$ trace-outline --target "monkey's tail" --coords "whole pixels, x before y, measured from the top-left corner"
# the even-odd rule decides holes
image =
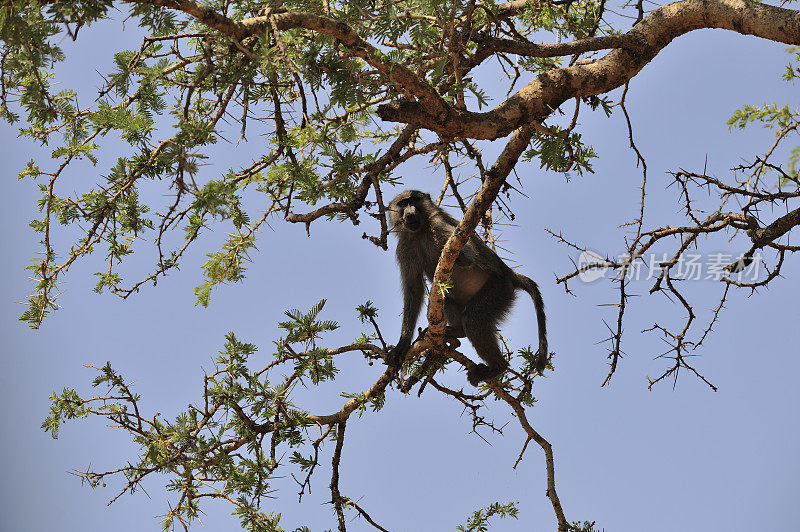
[[[527,292],[532,298],[536,311],[538,324],[539,348],[537,352],[536,369],[540,374],[544,371],[549,359],[546,324],[546,318],[543,299],[538,286],[533,280],[519,273],[514,272],[514,286]]]

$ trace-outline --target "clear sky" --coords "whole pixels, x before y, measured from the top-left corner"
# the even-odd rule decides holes
[[[544,233],[547,226],[606,254],[624,250],[620,225],[636,215],[640,174],[628,145],[624,119],[618,111],[610,119],[585,113],[580,130],[600,155],[593,174],[570,180],[540,172],[536,163],[516,168],[529,198],[516,198],[517,225],[504,233],[507,256],[519,270],[539,281],[547,306],[556,371],[538,381],[530,421],[554,446],[559,494],[569,521],[595,520],[608,531],[800,530],[800,415],[798,337],[800,274],[796,256],[771,288],[749,298],[735,293],[696,365],[720,389],[716,393],[690,375],[647,391],[647,376],[658,376],[665,366],[653,358],[664,349],[658,337],[638,333],[658,319],[676,323],[683,313],[659,296],[646,296],[650,283],[636,284],[623,346],[626,355],[610,386],[599,388],[607,372],[604,322],[616,318],[608,304],[618,297],[607,282],[574,285],[575,298],[554,283],[555,276],[566,273],[577,256]],[[91,292],[100,256],[76,263],[62,288],[59,310],[36,332],[16,320],[32,287],[23,269],[40,249],[28,224],[35,216],[36,184],[15,177],[29,157],[41,153],[6,126],[0,128],[3,167],[0,301],[3,369],[0,373],[0,531],[157,530],[168,500],[158,480],[106,507],[119,484],[93,491],[68,472],[73,469],[111,469],[136,456],[127,438],[95,421],[69,422],[54,441],[39,428],[48,410],[48,395],[69,385],[88,395],[94,373],[82,365],[110,363],[135,383],[146,408],[170,418],[201,396],[203,368],[208,369],[228,330],[260,346],[267,357],[285,308],[306,309],[322,297],[329,299],[323,317],[338,320],[342,328],[329,339],[332,348],[361,333],[354,307],[370,298],[379,308],[382,331],[394,341],[399,331],[400,293],[392,252],[382,252],[360,236],[378,231],[367,216],[361,226],[314,224],[307,239],[304,228],[277,221],[261,235],[247,283],[217,289],[208,310],[194,306],[193,286],[200,283],[199,263],[225,233],[223,229],[197,247],[181,271],[125,302]],[[495,530],[553,530],[555,521],[545,493],[544,455],[531,444],[520,467],[512,469],[525,438],[512,422],[503,436],[470,434],[471,423],[457,404],[433,394],[403,396],[393,389],[382,412],[350,421],[341,470],[341,489],[390,530],[451,530],[476,509],[495,501],[520,501],[520,521],[502,521]],[[709,171],[726,178],[728,169],[767,147],[771,133],[760,130],[728,133],[725,121],[741,104],[771,102],[796,104],[796,88],[779,79],[789,57],[780,45],[720,31],[700,31],[678,39],[632,82],[628,102],[639,148],[648,160],[653,225],[679,220],[677,197],[666,170],[702,170],[707,158]],[[75,55],[60,71],[65,86],[84,90],[87,103],[117,48],[138,43],[116,23],[87,31],[76,47],[63,43]],[[276,482],[281,491],[264,509],[283,513],[285,529],[307,524],[315,531],[335,527],[324,470],[318,471],[311,498],[298,507],[292,479]],[[383,370],[353,356],[333,385],[301,394],[301,405],[318,414],[333,410],[339,391],[365,390]],[[534,311],[525,297],[502,331],[518,347],[535,342]],[[442,177],[421,164],[397,169],[415,187],[438,193]],[[222,145],[202,174],[211,179],[244,161],[232,146]],[[691,288],[696,309],[706,312],[718,302],[718,283],[697,280]],[[207,507],[205,530],[230,530],[237,526],[226,505]],[[98,180],[98,175],[75,175],[76,190]],[[487,410],[501,423],[509,414],[494,403]],[[466,374],[452,370],[443,379],[458,386]],[[739,252],[722,244],[706,251]],[[143,271],[151,261],[133,262]],[[356,520],[351,530],[367,529]]]

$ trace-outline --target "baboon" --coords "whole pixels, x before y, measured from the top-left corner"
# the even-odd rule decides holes
[[[467,379],[474,387],[481,381],[493,379],[505,371],[509,365],[498,344],[497,327],[512,307],[517,288],[528,292],[532,299],[537,313],[539,343],[535,370],[541,373],[548,362],[548,350],[544,304],[537,284],[529,278],[513,271],[474,232],[461,251],[454,266],[445,300],[445,313],[448,323],[446,335],[459,338],[467,337],[485,364],[478,364],[468,372]],[[432,281],[442,249],[458,224],[454,218],[433,203],[429,194],[410,189],[397,195],[389,204],[389,216],[391,225],[398,238],[396,254],[400,270],[404,300],[401,336],[396,346],[388,352],[387,365],[400,366],[410,346],[425,295],[425,277]]]

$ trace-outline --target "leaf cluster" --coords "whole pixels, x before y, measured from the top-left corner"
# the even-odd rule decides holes
[[[214,498],[228,500],[243,529],[255,531],[280,531],[280,515],[263,511],[263,501],[273,495],[273,479],[287,466],[278,458],[287,452],[292,456],[288,462],[307,472],[316,468],[318,457],[304,458],[304,448],[318,449],[323,440],[336,441],[336,430],[330,430],[317,443],[310,435],[317,424],[308,412],[293,405],[292,394],[297,384],[314,386],[334,377],[336,372],[333,356],[317,343],[325,334],[338,328],[336,322],[318,319],[325,305],[324,299],[307,311],[286,310],[287,320],[278,324],[287,334],[275,342],[276,350],[270,363],[258,370],[253,369],[257,346],[240,340],[232,333],[226,334],[224,346],[214,361],[214,371],[204,377],[202,398],[171,420],[142,412],[141,397],[132,391],[132,384],[108,364],[100,368],[92,385],[105,391],[91,397],[83,397],[70,387],[51,397],[51,410],[41,427],[56,438],[63,421],[89,417],[102,417],[113,426],[128,432],[139,448],[139,457],[120,469],[107,472],[89,470],[76,473],[92,486],[105,486],[110,478],[122,475],[123,487],[120,494],[140,488],[143,481],[154,473],[168,474],[167,489],[175,493],[177,500],[163,520],[165,531],[177,524],[188,525],[200,516],[202,501]],[[281,367],[287,371],[282,375],[273,376]]]

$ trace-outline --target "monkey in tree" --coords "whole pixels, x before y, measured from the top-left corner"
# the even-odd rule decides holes
[[[467,337],[484,363],[478,364],[469,371],[467,377],[470,383],[475,386],[481,381],[491,380],[504,372],[509,365],[500,349],[497,337],[497,327],[513,306],[517,288],[528,292],[532,299],[537,313],[539,344],[536,361],[536,370],[541,373],[548,362],[548,350],[544,304],[537,284],[529,278],[514,271],[476,235],[472,234],[456,260],[450,280],[451,287],[447,290],[444,309],[448,324],[445,335],[458,338]],[[414,190],[401,192],[389,204],[390,223],[398,238],[396,254],[400,270],[404,300],[401,336],[396,345],[387,355],[387,364],[396,367],[402,363],[409,348],[425,295],[425,277],[432,280],[444,245],[459,223],[454,218],[433,203],[429,194]]]

